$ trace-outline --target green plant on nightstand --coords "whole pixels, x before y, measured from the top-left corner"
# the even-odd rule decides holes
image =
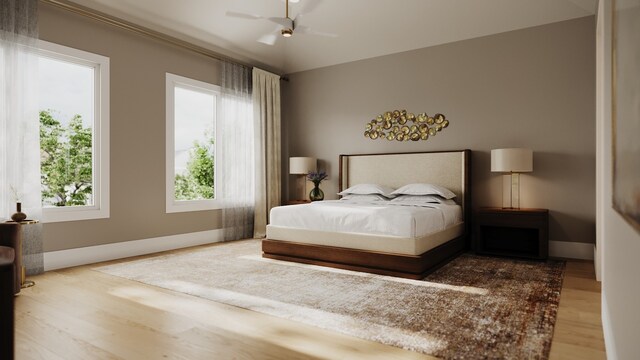
[[[309,197],[311,201],[320,201],[324,199],[324,195],[323,191],[319,187],[320,183],[329,176],[323,170],[319,172],[309,172],[306,178],[314,184],[314,188],[309,192]]]

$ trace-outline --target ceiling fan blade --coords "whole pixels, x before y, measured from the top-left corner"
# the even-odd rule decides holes
[[[296,33],[314,35],[334,38],[338,37],[338,35],[333,33],[329,33],[317,31],[314,30],[309,27],[301,25],[296,27],[295,30]]]
[[[263,19],[264,17],[259,15],[244,13],[229,11],[227,11],[226,14],[227,16],[239,18],[256,20],[259,19]]]
[[[269,17],[268,20],[272,22],[280,25],[287,28],[293,27],[293,23],[291,19],[278,17]]]
[[[298,16],[309,13],[315,10],[322,2],[322,0],[305,0],[303,5],[299,13],[298,12]]]
[[[280,29],[278,26],[275,31],[264,35],[257,40],[259,42],[268,45],[274,45],[278,39],[278,36]]]

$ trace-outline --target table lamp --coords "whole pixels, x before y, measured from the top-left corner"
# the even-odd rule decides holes
[[[289,160],[289,173],[295,175],[299,175],[297,183],[297,191],[300,200],[306,199],[307,195],[306,176],[309,172],[316,171],[317,167],[317,162],[316,158],[308,157],[291,157]],[[302,193],[302,196],[299,194]]]
[[[533,153],[531,149],[519,148],[506,148],[504,149],[495,149],[491,150],[491,172],[498,172],[510,173],[510,185],[506,185],[503,179],[503,208],[520,209],[520,184],[519,173],[532,172],[533,168]]]

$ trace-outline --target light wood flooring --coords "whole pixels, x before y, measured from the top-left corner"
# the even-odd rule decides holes
[[[29,278],[36,281],[36,287],[24,289],[16,299],[16,359],[235,359],[434,359],[421,354],[324,330],[307,325],[104,274],[91,269],[94,265],[49,272]],[[606,359],[600,315],[600,284],[596,282],[592,263],[568,261],[551,351],[551,359]],[[179,251],[198,251],[199,248],[192,248]]]

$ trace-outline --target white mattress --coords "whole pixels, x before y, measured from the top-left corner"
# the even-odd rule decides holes
[[[281,227],[272,225],[268,225],[266,231],[268,239],[272,240],[317,245],[337,247],[378,252],[405,255],[419,255],[464,234],[464,223],[458,223],[458,224],[441,231],[424,236],[415,238],[410,238],[382,235],[373,235],[354,233],[344,233]]]
[[[323,232],[334,232],[390,236],[406,238],[417,238],[436,233],[455,226],[462,222],[462,208],[458,205],[436,204],[424,204],[420,206],[376,201],[366,202],[356,202],[340,200],[332,200],[299,205],[284,206],[273,208],[270,213],[270,225],[276,227],[312,230]]]

